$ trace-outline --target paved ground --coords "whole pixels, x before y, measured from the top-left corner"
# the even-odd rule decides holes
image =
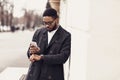
[[[29,43],[31,42],[32,36],[34,31],[22,31],[24,32],[20,31],[18,31],[13,33],[9,32],[4,32],[0,33],[0,72],[2,71],[7,67],[27,67],[29,66],[29,62],[27,58],[26,54],[28,47]]]

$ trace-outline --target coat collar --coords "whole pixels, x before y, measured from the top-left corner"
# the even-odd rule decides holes
[[[58,29],[56,32],[53,36],[48,46],[49,48],[55,41],[56,43],[59,39],[59,36],[62,28],[60,25]]]
[[[50,42],[47,46],[48,49],[53,43],[58,42],[58,41],[60,38],[61,33],[62,29],[62,27],[60,25],[58,29],[56,32],[53,36]],[[43,41],[47,41],[45,40],[49,38],[46,36],[47,34],[47,28],[44,28],[43,31]]]

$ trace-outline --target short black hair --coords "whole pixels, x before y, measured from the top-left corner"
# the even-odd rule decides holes
[[[55,9],[51,8],[47,8],[44,12],[43,14],[43,18],[45,16],[50,16],[54,18],[58,18],[57,11]]]

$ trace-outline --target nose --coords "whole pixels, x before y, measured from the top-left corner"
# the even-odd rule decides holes
[[[47,27],[49,27],[49,25],[44,25]]]
[[[49,26],[47,23],[46,26]]]

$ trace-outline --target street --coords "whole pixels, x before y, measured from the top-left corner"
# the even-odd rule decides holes
[[[13,33],[11,32],[1,32],[0,35],[0,72],[2,71],[7,67],[28,67],[29,65],[29,59],[28,61],[26,53],[30,42],[31,42],[32,36],[34,32],[35,31],[31,31],[25,30],[27,31],[18,31]]]

